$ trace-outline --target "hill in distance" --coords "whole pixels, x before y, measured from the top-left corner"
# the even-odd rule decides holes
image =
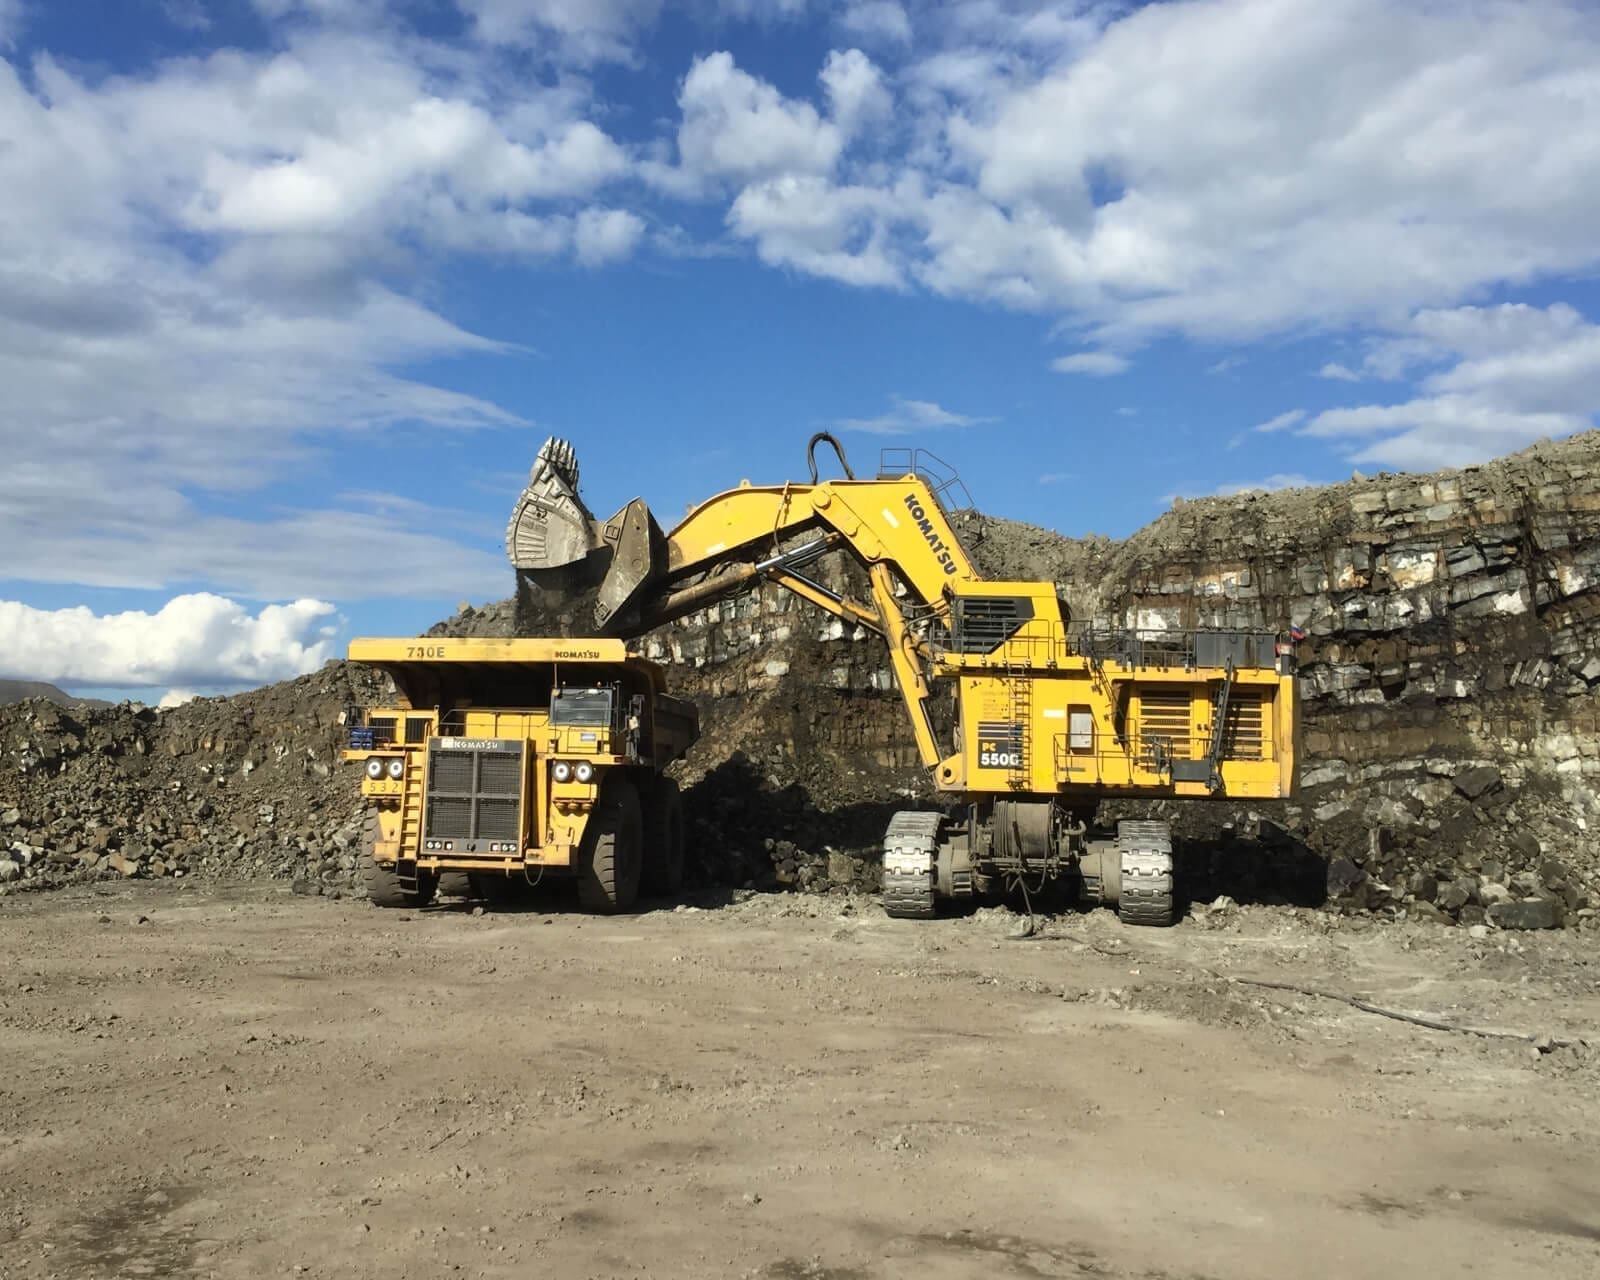
[[[109,707],[111,703],[101,700],[77,698],[49,683],[0,678],[0,705],[7,705],[32,698],[43,698],[63,707]]]

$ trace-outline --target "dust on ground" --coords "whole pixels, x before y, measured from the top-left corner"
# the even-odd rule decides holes
[[[477,914],[464,901],[413,914],[254,886],[96,884],[0,902],[7,957],[0,1009],[0,1277],[255,1276],[1228,1277],[1447,1275],[1587,1277],[1600,1273],[1599,1151],[1600,976],[1586,938],[1567,933],[1513,936],[1267,908],[1205,910],[1172,931],[1128,930],[1106,912],[1053,918],[1038,941],[1012,941],[1020,919],[998,909],[935,922],[889,921],[869,898],[745,895],[607,920],[559,910]],[[1241,984],[1248,977],[1335,990],[1457,1023],[1550,1037],[1540,1045],[1423,1030],[1315,997]]]

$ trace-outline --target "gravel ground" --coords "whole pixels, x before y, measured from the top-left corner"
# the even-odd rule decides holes
[[[1600,1274],[1599,1074],[1600,1046],[1600,973],[1582,936],[1488,934],[1271,908],[1206,910],[1172,931],[1128,930],[1106,912],[1046,920],[1041,939],[1011,942],[1020,921],[1001,910],[926,923],[888,920],[869,898],[749,896],[604,920],[558,910],[478,914],[464,901],[413,914],[257,886],[164,882],[85,886],[0,901],[0,1277],[97,1276],[1229,1277],[1446,1275],[1584,1277]],[[1541,1044],[1423,1030],[1315,996],[1243,984],[1245,977],[1330,990],[1458,1023],[1551,1037]]]

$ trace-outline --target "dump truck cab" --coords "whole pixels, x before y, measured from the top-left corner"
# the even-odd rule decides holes
[[[694,705],[668,695],[659,665],[630,655],[619,639],[359,639],[351,643],[350,658],[388,673],[397,691],[393,705],[353,711],[344,758],[362,766],[361,791],[368,802],[369,897],[380,906],[416,906],[428,902],[443,872],[466,872],[480,892],[492,897],[549,879],[576,878],[581,903],[592,911],[626,911],[640,892],[675,893],[682,882],[683,822],[676,784],[663,773],[699,736]]]

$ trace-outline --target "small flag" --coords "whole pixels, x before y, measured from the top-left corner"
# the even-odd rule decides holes
[[[1297,642],[1306,639],[1307,633],[1303,628],[1295,625],[1290,625],[1289,632],[1291,639]]]

